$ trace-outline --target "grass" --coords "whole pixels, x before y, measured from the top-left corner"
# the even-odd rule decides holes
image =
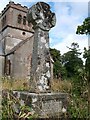
[[[9,78],[3,77],[5,78],[1,78],[2,83],[1,81],[2,87],[0,87],[4,90],[28,90],[26,91],[30,90],[29,81],[30,80],[20,79],[15,79]],[[51,81],[51,90],[54,92],[70,92],[72,88],[72,86],[71,82],[67,81],[66,80],[62,81],[55,79]]]
[[[26,120],[26,119],[30,120],[34,118],[37,118],[38,115],[35,113],[34,112],[31,107],[24,104],[25,105],[21,105],[20,99],[16,98],[13,94],[12,91],[14,90],[21,91],[25,90],[24,91],[28,90],[27,91],[30,89],[29,84],[29,80],[22,79],[21,81],[21,79],[17,79],[17,80],[9,78],[4,77],[0,79],[1,85],[2,95],[2,99],[1,103],[2,105],[2,109],[0,111],[2,115],[1,114],[0,118],[3,118],[0,120]],[[18,109],[18,113],[16,112]]]
[[[19,79],[14,79],[3,77],[5,78],[1,78],[2,84],[1,82],[2,86],[2,90],[7,90],[5,89],[10,90],[29,90],[30,88],[29,84],[29,80],[21,79],[23,80]]]
[[[74,119],[81,118],[86,118],[88,119],[90,117],[88,113],[88,107],[87,94],[84,95],[83,93],[87,90],[87,85],[83,83],[84,84],[79,83],[80,81],[76,79],[74,80],[75,79],[69,80],[64,80],[62,81],[55,79],[51,81],[51,90],[54,92],[64,92],[69,94],[69,98],[68,111],[67,111],[69,115],[70,118],[76,118]],[[4,78],[6,77],[2,78],[1,77],[0,83],[1,81],[2,87],[0,86],[1,89],[4,90],[12,90],[10,91],[15,90],[28,90],[26,91],[30,90],[29,81],[30,80],[21,79],[23,80],[19,79],[15,80],[16,79]]]
[[[65,81],[67,80],[62,81],[55,79],[51,82],[51,87],[52,91],[57,92],[65,92],[69,93],[72,89],[72,85],[70,81]]]

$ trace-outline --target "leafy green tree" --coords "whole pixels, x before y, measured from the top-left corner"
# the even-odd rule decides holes
[[[54,62],[58,60],[59,61],[61,61],[61,56],[60,51],[54,48],[55,49],[50,48],[50,53],[54,61]]]
[[[69,51],[62,56],[62,62],[67,71],[67,77],[72,77],[78,75],[78,70],[83,68],[83,62],[81,58],[78,57],[82,54],[79,52],[79,48],[78,50],[79,46],[78,43],[72,43],[71,46],[71,48],[67,47],[69,48]]]
[[[85,35],[90,34],[90,17],[87,17],[83,22],[83,24],[82,25],[77,27],[76,35],[77,34],[87,34]]]
[[[76,35],[77,34],[85,34],[90,36],[90,17],[87,17],[83,22],[83,24],[82,25],[77,27]],[[84,55],[83,56],[86,60],[85,64],[85,68],[88,74],[88,81],[90,81],[90,66],[89,68],[90,64],[90,47],[89,50],[86,50],[86,48],[84,48]]]
[[[87,48],[84,48],[84,55],[83,56],[86,60],[85,65],[85,69],[87,74],[85,75],[87,75],[88,85],[88,100],[89,108],[88,106],[89,110],[89,114],[90,112],[90,46],[88,50],[85,49]],[[89,17],[84,20],[82,25],[77,27],[77,29],[76,34],[80,34],[83,35],[84,34],[89,35],[90,38],[90,17]]]
[[[61,55],[59,50],[50,48],[50,53],[52,57],[52,58],[54,61],[54,69],[53,67],[54,74],[54,78],[55,78],[59,79],[60,77],[60,79],[66,76],[66,72],[64,67],[62,66],[61,59]]]
[[[86,59],[85,66],[86,75],[90,78],[89,74],[90,70],[90,47],[88,50],[85,48],[84,47],[84,52],[83,57]]]

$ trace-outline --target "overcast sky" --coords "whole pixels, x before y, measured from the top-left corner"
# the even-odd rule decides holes
[[[85,35],[76,35],[76,30],[77,26],[82,24],[83,20],[87,17],[88,17],[88,0],[78,0],[74,1],[72,0],[68,0],[68,3],[67,0],[40,0],[40,1],[44,1],[44,2],[46,1],[51,7],[51,9],[54,13],[55,11],[56,17],[56,26],[50,30],[50,47],[55,48],[59,50],[60,50],[61,54],[62,54],[68,51],[68,48],[66,46],[70,47],[71,43],[73,42],[77,42],[79,45],[81,50],[83,50],[84,47],[87,47],[88,49],[88,37]],[[20,3],[24,6],[25,5],[29,7],[36,3],[37,1],[38,3],[38,0],[12,0],[16,3]],[[3,10],[3,9],[10,0],[0,0],[0,11]]]

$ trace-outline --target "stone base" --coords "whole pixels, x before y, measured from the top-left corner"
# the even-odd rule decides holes
[[[60,119],[60,115],[67,110],[67,94],[63,93],[42,93],[36,94],[38,93],[21,92],[17,91],[13,91],[14,96],[18,98],[20,98],[21,102],[22,100],[24,104],[25,102],[25,105],[27,105],[31,107],[32,107],[36,114],[38,114],[39,118],[43,118],[54,117],[59,117]]]

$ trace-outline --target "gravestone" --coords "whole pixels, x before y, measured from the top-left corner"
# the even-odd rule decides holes
[[[34,36],[33,51],[32,60],[31,73],[30,86],[31,90],[27,92],[23,91],[21,92],[17,91],[13,91],[13,94],[27,105],[32,105],[32,109],[37,113],[39,118],[57,117],[60,118],[61,113],[62,115],[63,110],[66,111],[67,107],[67,94],[63,93],[53,93],[50,88],[51,74],[51,64],[49,48],[49,30],[53,27],[55,26],[56,20],[55,13],[51,12],[50,7],[47,3],[42,2],[38,2],[38,3],[32,6],[29,10],[27,14],[27,17],[28,21],[32,23],[34,31]]]

